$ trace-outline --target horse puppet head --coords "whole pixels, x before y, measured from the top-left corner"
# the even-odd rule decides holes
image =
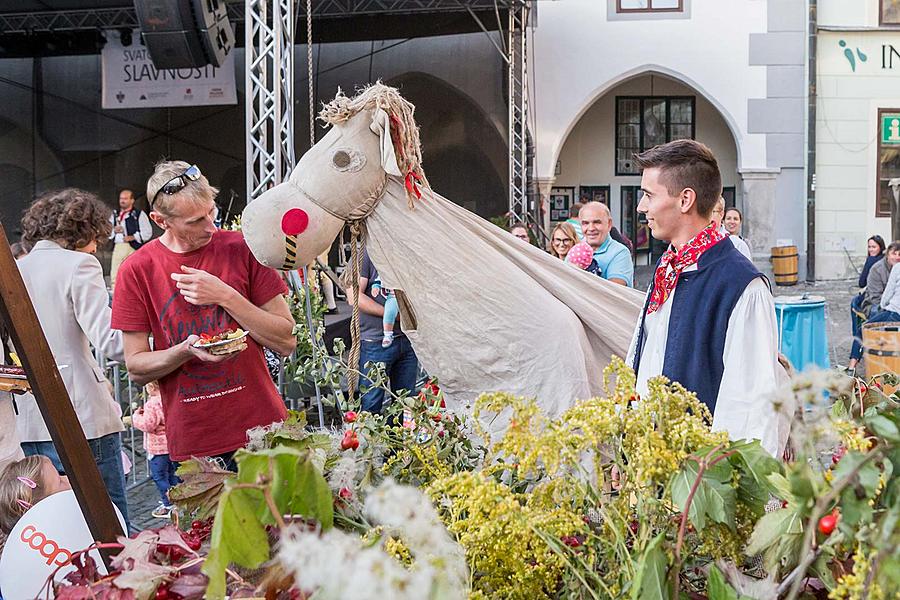
[[[404,177],[409,201],[420,195],[419,184],[428,186],[421,165],[418,130],[413,119],[414,107],[400,96],[396,89],[377,83],[366,88],[352,99],[340,93],[320,112],[320,119],[333,126],[326,135],[303,155],[288,180],[267,191],[247,206],[242,214],[242,228],[251,251],[262,264],[280,270],[289,270],[309,264],[320,254],[329,248],[345,223],[363,219],[372,211],[384,193],[389,176]]]

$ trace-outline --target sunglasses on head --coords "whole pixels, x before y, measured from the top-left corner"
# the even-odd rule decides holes
[[[168,195],[173,195],[179,192],[186,187],[188,181],[196,181],[200,178],[202,174],[199,168],[195,165],[192,165],[181,174],[171,179],[166,183],[155,193],[153,198],[150,202],[150,208],[152,209],[155,202],[160,193]]]

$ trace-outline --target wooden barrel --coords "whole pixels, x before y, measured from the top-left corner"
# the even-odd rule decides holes
[[[894,322],[865,323],[862,328],[863,334],[863,344],[867,377],[871,377],[886,372],[890,372],[900,374],[900,323]],[[884,393],[891,394],[897,388],[885,386]]]
[[[772,248],[771,260],[773,264],[775,283],[781,286],[790,286],[798,284],[798,262],[799,254],[796,246],[781,246]]]

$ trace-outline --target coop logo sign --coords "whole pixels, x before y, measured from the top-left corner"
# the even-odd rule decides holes
[[[21,541],[27,544],[29,548],[36,551],[45,559],[47,565],[65,566],[71,562],[72,553],[68,550],[59,546],[54,540],[50,539],[43,533],[39,531],[32,525],[25,526],[20,535]]]
[[[870,57],[868,52],[863,46],[848,43],[845,39],[838,40],[838,47],[851,71],[855,73],[862,70],[865,64],[869,62]],[[884,71],[888,71],[896,69],[900,72],[900,43],[896,44],[890,43],[884,43],[880,45],[880,69]],[[868,63],[874,66],[876,63]]]
[[[102,105],[103,109],[128,108],[148,108],[232,104],[237,102],[235,82],[234,53],[229,53],[221,67],[207,66],[196,68],[170,69],[158,69],[152,64],[148,49],[140,44],[140,33],[136,29],[131,36],[133,42],[127,46],[122,45],[120,32],[114,30],[106,30],[107,41],[101,53],[102,77]]]

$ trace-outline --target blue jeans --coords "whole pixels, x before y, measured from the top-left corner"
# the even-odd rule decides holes
[[[171,461],[168,454],[151,456],[149,463],[151,476],[160,494],[162,503],[166,506],[171,506],[168,494],[169,489],[177,484],[181,483],[180,479],[176,476],[175,472],[179,465],[177,462]]]
[[[401,390],[414,391],[418,369],[417,358],[407,337],[403,335],[395,338],[392,344],[384,349],[381,344],[381,340],[363,340],[361,344],[359,368],[361,373],[366,374],[365,366],[367,362],[380,362],[385,364],[385,369],[390,381],[391,392],[397,393]],[[380,414],[383,407],[385,391],[380,388],[372,388],[361,397],[362,410]],[[360,386],[370,386],[372,381],[361,375],[360,380]]]
[[[130,528],[126,497],[124,468],[122,461],[122,445],[119,433],[112,433],[98,438],[88,440],[88,444],[92,452],[99,471],[112,502],[121,512],[126,524],[126,528]],[[60,458],[52,441],[24,442],[21,445],[25,456],[38,455],[48,456],[60,474],[65,474]]]
[[[876,313],[869,318],[866,322],[868,323],[881,322],[900,322],[900,313],[895,312],[891,311],[882,311]]]

